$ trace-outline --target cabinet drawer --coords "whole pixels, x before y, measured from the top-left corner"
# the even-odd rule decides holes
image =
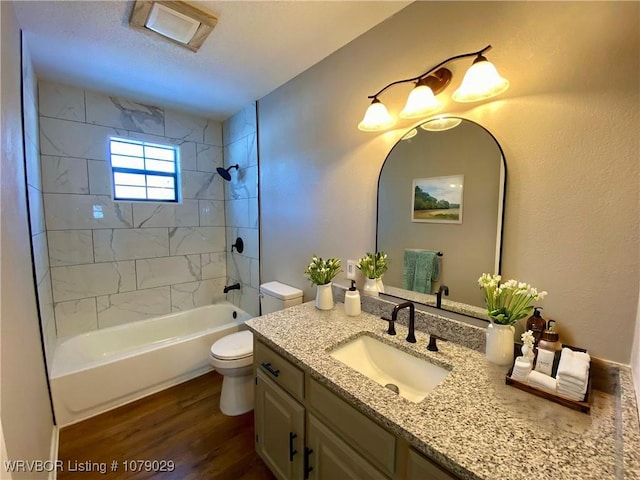
[[[395,455],[396,441],[395,437],[383,428],[313,379],[310,379],[307,395],[307,403],[338,435],[355,449],[372,464],[389,476],[393,476],[395,468]]]
[[[457,478],[430,460],[418,453],[412,448],[410,447],[407,464],[407,480],[422,480],[426,479],[439,480],[457,480]]]
[[[259,341],[255,342],[254,357],[257,369],[263,372],[269,378],[286,390],[299,400],[303,400],[304,396],[304,375],[303,371],[296,367],[287,360]]]

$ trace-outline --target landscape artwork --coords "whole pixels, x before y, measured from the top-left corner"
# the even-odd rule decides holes
[[[453,175],[440,177],[418,178],[413,180],[413,189],[411,218],[412,222],[451,223],[462,224],[463,191],[464,175]]]

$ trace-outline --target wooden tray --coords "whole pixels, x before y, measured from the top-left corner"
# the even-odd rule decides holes
[[[590,413],[590,404],[592,383],[591,380],[591,363],[590,361],[589,376],[586,395],[583,401],[577,401],[553,394],[517,380],[510,377],[514,366],[512,366],[506,376],[505,381],[507,384],[562,405],[588,414]],[[557,352],[554,360],[554,364],[552,374],[555,379],[561,351]],[[562,346],[577,351],[586,352],[585,349],[562,344]]]

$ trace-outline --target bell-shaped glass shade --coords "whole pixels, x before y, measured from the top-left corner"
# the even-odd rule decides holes
[[[500,94],[507,90],[509,86],[509,81],[501,77],[493,64],[481,56],[472,65],[467,71],[460,86],[452,95],[452,99],[457,102],[474,102],[490,98]]]
[[[418,85],[409,94],[406,104],[403,109],[398,115],[402,118],[414,118],[428,115],[439,109],[441,105],[430,87],[425,85]]]
[[[384,130],[391,127],[395,124],[395,119],[392,118],[387,109],[376,97],[368,108],[362,121],[358,125],[358,129],[362,131],[369,131],[367,132]]]
[[[400,140],[407,140],[412,138],[416,136],[417,134],[418,133],[416,128],[413,128],[404,135]]]

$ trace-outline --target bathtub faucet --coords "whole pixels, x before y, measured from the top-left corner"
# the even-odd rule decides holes
[[[236,283],[236,284],[228,286],[225,286],[223,292],[225,294],[232,290],[240,290],[241,288],[241,287],[240,283]]]

